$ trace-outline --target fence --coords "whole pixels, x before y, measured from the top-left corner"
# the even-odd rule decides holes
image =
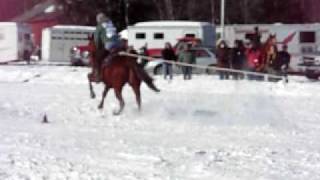
[[[233,73],[242,74],[246,77],[253,76],[259,77],[263,77],[264,80],[272,78],[276,79],[280,79],[285,81],[288,82],[288,80],[286,76],[282,76],[271,74],[262,73],[256,72],[252,72],[240,70],[233,69],[223,68],[212,66],[203,66],[194,64],[190,64],[181,62],[177,62],[163,59],[155,58],[147,56],[140,55],[124,52],[120,52],[119,55],[132,57],[144,59],[149,61],[158,60],[175,65],[183,66],[187,66],[200,69],[210,70],[217,71],[221,71]]]

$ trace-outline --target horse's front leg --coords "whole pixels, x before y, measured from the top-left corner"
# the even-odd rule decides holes
[[[116,96],[119,101],[120,105],[120,107],[118,111],[114,111],[113,114],[115,115],[119,115],[121,114],[123,110],[125,105],[122,95],[122,88],[115,88],[115,92]]]
[[[93,89],[92,80],[92,73],[89,73],[88,75],[88,79],[90,94],[90,95],[93,100],[96,96]]]
[[[106,84],[103,92],[101,101],[98,107],[99,109],[103,109],[104,104],[104,100],[109,90],[109,88]]]

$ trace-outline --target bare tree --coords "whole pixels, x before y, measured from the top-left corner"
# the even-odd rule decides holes
[[[168,19],[172,20],[176,19],[173,10],[174,12],[173,7],[173,5],[172,0],[165,0],[165,4],[167,17]]]
[[[216,16],[215,11],[215,1],[217,0],[212,0],[210,1],[211,5],[211,21],[214,25]]]
[[[177,19],[176,17],[176,13],[173,12],[177,10],[177,7],[174,7],[174,4],[172,0],[153,0],[154,4],[156,7],[158,11],[159,15],[159,19],[163,20],[166,19],[173,20]]]
[[[162,0],[153,0],[153,2],[157,10],[159,15],[159,19],[161,20],[165,19],[165,13],[163,4]]]

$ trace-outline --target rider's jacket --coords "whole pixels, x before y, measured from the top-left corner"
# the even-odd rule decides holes
[[[95,33],[95,43],[98,50],[104,49],[109,50],[113,48],[114,48],[118,41],[118,37],[116,28],[115,27],[111,21],[105,21],[107,22],[103,22],[97,25]]]

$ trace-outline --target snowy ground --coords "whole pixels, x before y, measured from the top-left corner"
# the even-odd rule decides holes
[[[127,87],[123,93],[127,104],[124,113],[116,118],[111,112],[119,107],[113,93],[109,93],[103,111],[96,110],[100,96],[94,100],[90,100],[86,76],[88,69],[83,68],[35,66],[0,66],[0,180],[62,180],[67,179],[76,180],[80,179],[111,180],[269,180],[320,180],[320,113],[319,109],[320,97],[320,83],[310,82],[301,78],[295,78],[289,84],[241,81],[220,81],[214,76],[196,76],[193,81],[183,82],[180,75],[170,83],[156,76],[156,84],[162,91],[158,94],[142,86],[143,111],[138,113],[132,91]],[[48,116],[49,124],[41,124],[44,114]],[[99,95],[102,90],[101,85],[96,85],[96,91]]]

